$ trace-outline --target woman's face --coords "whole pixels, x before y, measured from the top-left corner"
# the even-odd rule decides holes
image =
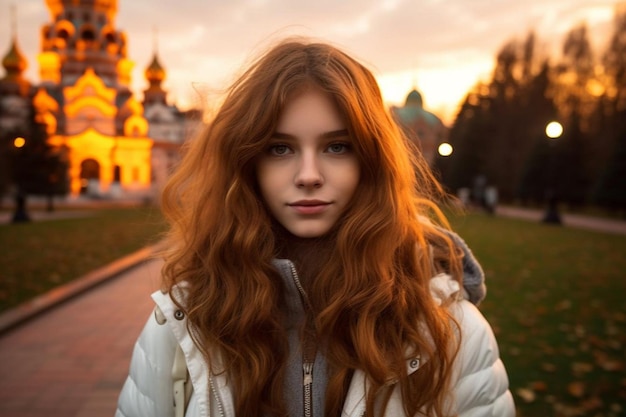
[[[262,196],[271,213],[278,222],[293,235],[303,238],[313,238],[322,236],[331,230],[345,210],[353,195],[359,182],[360,174],[360,166],[351,144],[346,125],[330,96],[317,89],[307,89],[291,98],[284,108],[273,136],[268,145],[258,160],[257,169],[257,176]]]

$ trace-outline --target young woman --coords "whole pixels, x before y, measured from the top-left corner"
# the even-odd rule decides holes
[[[506,374],[491,328],[474,305],[484,296],[481,270],[460,238],[446,229],[445,220],[434,203],[444,195],[423,159],[414,152],[386,110],[374,77],[363,65],[331,45],[288,39],[267,52],[235,82],[205,133],[191,142],[180,166],[164,190],[162,209],[171,224],[163,274],[163,289],[152,296],[158,306],[137,341],[128,378],[120,396],[117,416],[259,416],[514,416],[514,408]]]

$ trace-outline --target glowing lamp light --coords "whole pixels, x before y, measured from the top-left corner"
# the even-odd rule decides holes
[[[553,121],[549,123],[548,123],[545,131],[548,138],[552,139],[556,139],[560,137],[562,135],[563,131],[563,127],[559,122]]]
[[[23,137],[18,137],[14,139],[13,144],[15,148],[21,148],[25,145],[26,141]]]
[[[440,144],[438,148],[438,151],[439,155],[446,157],[451,155],[453,152],[453,148],[451,144],[443,142],[445,143]]]

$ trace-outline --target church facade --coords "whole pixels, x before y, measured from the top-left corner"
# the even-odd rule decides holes
[[[422,94],[415,88],[407,95],[404,106],[399,107],[395,106],[390,109],[391,113],[408,138],[420,149],[425,160],[432,166],[438,151],[438,146],[447,141],[448,130],[439,117],[432,113],[424,109]]]
[[[45,0],[52,19],[41,28],[41,50],[38,57],[40,83],[33,85],[22,76],[27,63],[20,51],[15,34],[3,64],[6,74],[0,81],[0,129],[9,129],[24,121],[27,108],[32,104],[38,122],[45,124],[49,143],[65,154],[69,167],[70,191],[73,196],[84,194],[101,196],[146,195],[160,188],[178,157],[178,148],[201,121],[197,111],[182,112],[167,103],[167,95],[161,86],[166,74],[159,62],[156,51],[152,62],[145,71],[148,87],[141,102],[135,98],[130,88],[133,63],[127,55],[127,38],[124,32],[117,29],[114,24],[118,8],[118,0]]]

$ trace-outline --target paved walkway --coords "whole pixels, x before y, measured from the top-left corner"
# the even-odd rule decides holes
[[[561,217],[563,226],[603,232],[603,233],[620,234],[626,235],[626,221],[622,221],[618,220],[573,214],[561,213]],[[540,222],[545,215],[545,211],[541,210],[530,209],[507,206],[502,206],[496,208],[496,215],[501,216],[510,217],[523,219],[535,222]]]
[[[153,260],[142,264],[47,312],[0,336],[0,417],[111,417],[115,412],[118,394],[126,377],[133,344],[153,307],[149,294],[158,288],[161,261]]]

